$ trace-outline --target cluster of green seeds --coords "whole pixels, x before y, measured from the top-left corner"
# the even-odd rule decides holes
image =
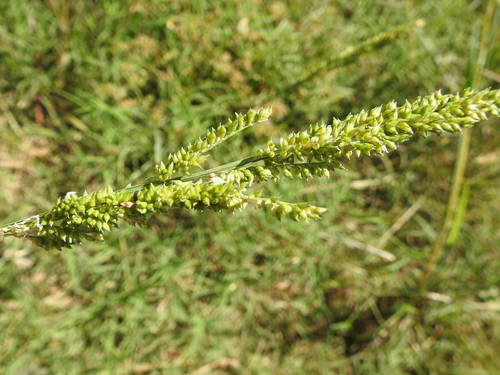
[[[148,214],[164,214],[174,209],[212,210],[218,212],[243,210],[252,202],[257,208],[268,206],[272,214],[279,219],[283,215],[299,220],[318,219],[326,209],[306,203],[290,203],[281,201],[278,197],[262,197],[262,191],[246,192],[255,184],[284,177],[308,179],[318,175],[328,177],[333,170],[343,168],[342,159],[353,155],[386,153],[417,134],[424,136],[428,133],[457,132],[487,118],[488,113],[499,117],[500,90],[485,90],[477,92],[467,89],[458,94],[444,95],[438,92],[399,107],[394,102],[354,115],[350,115],[344,120],[334,119],[332,125],[318,124],[312,125],[305,131],[291,133],[277,143],[271,140],[253,156],[226,164],[206,171],[192,173],[191,168],[198,167],[207,158],[206,153],[240,131],[268,119],[272,109],[266,108],[259,111],[252,110],[210,130],[188,147],[168,156],[167,161],[156,166],[157,175],[150,182],[116,191],[108,187],[95,193],[78,196],[74,193],[67,193],[50,211],[0,228],[0,236],[26,237],[45,249],[69,247],[84,240],[102,240],[104,232],[116,227],[120,218],[133,225],[145,225]]]
[[[120,218],[126,218],[132,204],[133,194],[124,190],[115,192],[110,186],[100,191],[90,194],[84,193],[81,197],[74,193],[67,193],[64,198],[60,198],[55,206],[49,212],[39,216],[36,235],[26,236],[36,244],[47,249],[54,248],[71,247],[71,245],[80,243],[84,240],[102,240],[104,231],[110,231],[112,227],[116,227]]]
[[[206,153],[222,143],[232,136],[245,129],[267,120],[272,112],[271,108],[264,108],[258,111],[250,109],[245,115],[237,114],[234,120],[229,119],[225,124],[221,124],[216,128],[209,129],[205,136],[201,137],[187,147],[187,149],[181,148],[177,153],[169,154],[165,163],[162,162],[155,167],[159,180],[164,181],[171,179],[177,173],[182,170],[185,175],[190,175],[190,171],[191,167],[199,167],[207,158]]]
[[[308,130],[290,134],[286,139],[282,139],[279,146],[270,140],[265,148],[258,151],[258,155],[270,157],[269,164],[281,164],[286,163],[293,164],[295,160],[302,161],[324,163],[333,163],[333,167],[338,168],[339,158],[344,157],[349,158],[355,153],[358,157],[363,153],[367,155],[385,153],[413,137],[416,132],[425,137],[429,131],[440,135],[443,131],[450,132],[460,132],[462,128],[472,127],[476,122],[487,118],[487,114],[499,115],[499,90],[484,90],[477,93],[471,89],[466,89],[461,93],[449,95],[444,95],[439,92],[417,100],[413,103],[407,102],[400,107],[394,102],[354,115],[350,115],[344,120],[334,119],[332,125],[318,124],[310,126]]]

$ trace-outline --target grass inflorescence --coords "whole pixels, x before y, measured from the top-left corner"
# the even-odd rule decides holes
[[[305,131],[294,133],[281,140],[278,146],[270,139],[265,148],[257,150],[257,155],[191,175],[191,167],[201,167],[201,163],[206,160],[206,153],[238,132],[268,119],[271,113],[270,107],[257,111],[252,110],[210,130],[188,147],[168,156],[166,164],[162,162],[155,167],[157,175],[151,183],[123,189],[115,193],[111,187],[79,197],[73,192],[65,195],[49,212],[0,228],[3,236],[25,237],[45,249],[68,247],[83,240],[103,240],[102,234],[116,226],[120,217],[132,224],[145,224],[147,214],[169,213],[172,209],[183,208],[200,210],[227,211],[243,210],[252,200],[258,208],[265,204],[272,206],[271,213],[279,219],[283,215],[291,216],[295,220],[318,219],[326,209],[306,203],[294,204],[281,201],[278,197],[263,198],[261,192],[249,194],[244,193],[256,182],[261,183],[271,179],[277,181],[282,177],[306,179],[316,176],[329,177],[330,173],[343,167],[340,159],[363,154],[382,154],[408,140],[416,133],[426,136],[428,132],[459,132],[479,121],[487,119],[487,113],[499,116],[500,91],[485,90],[477,93],[468,88],[459,94],[443,95],[439,92],[398,107],[395,102],[355,115],[350,115],[343,122],[335,118],[332,125],[316,124]],[[186,176],[173,176],[182,169]],[[255,166],[260,160],[265,164]]]

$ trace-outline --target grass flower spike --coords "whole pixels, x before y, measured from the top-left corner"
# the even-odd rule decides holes
[[[175,153],[168,155],[166,161],[156,165],[156,176],[142,184],[115,191],[111,187],[89,194],[67,193],[50,211],[0,228],[0,236],[25,237],[45,249],[70,247],[85,240],[102,240],[104,232],[109,231],[122,219],[133,225],[145,225],[148,214],[164,214],[173,209],[212,210],[218,212],[244,210],[252,201],[256,207],[269,206],[272,214],[278,219],[284,215],[296,220],[318,219],[326,209],[307,203],[290,203],[281,201],[278,197],[262,197],[262,191],[247,191],[256,183],[261,183],[270,179],[276,181],[283,177],[307,179],[314,177],[328,177],[333,170],[344,168],[341,160],[354,156],[381,154],[386,153],[417,134],[425,137],[428,133],[459,132],[492,115],[499,116],[500,90],[489,90],[477,91],[466,89],[458,94],[444,95],[439,92],[399,106],[394,102],[349,116],[345,120],[334,119],[331,125],[314,124],[304,131],[292,133],[276,144],[271,140],[253,156],[232,162],[207,170],[196,171],[208,157],[207,153],[240,131],[267,120],[271,114],[271,109],[251,110],[210,130],[202,137]]]

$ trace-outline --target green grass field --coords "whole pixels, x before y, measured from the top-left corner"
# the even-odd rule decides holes
[[[250,209],[236,215],[181,211],[171,215],[150,217],[147,229],[122,225],[102,242],[87,243],[62,252],[44,252],[27,241],[13,238],[0,239],[0,374],[11,375],[92,374],[452,374],[483,375],[500,373],[500,362],[500,134],[496,118],[473,128],[464,186],[452,240],[439,254],[433,251],[444,221],[459,140],[455,135],[412,140],[386,156],[353,158],[347,170],[333,174],[329,179],[287,180],[265,186],[269,193],[290,201],[310,201],[329,209],[319,222],[276,221],[267,211]],[[68,191],[93,191],[109,185],[117,189],[152,176],[155,164],[214,125],[246,109],[273,106],[272,120],[226,143],[207,163],[211,167],[249,155],[271,137],[277,138],[295,130],[395,100],[402,103],[441,89],[446,94],[470,85],[500,88],[500,7],[494,0],[350,1],[205,1],[32,0],[0,2],[0,225],[48,210]],[[331,68],[335,56],[376,35],[419,19],[426,24],[386,46],[361,56],[346,66]],[[480,66],[480,80],[472,73]]]

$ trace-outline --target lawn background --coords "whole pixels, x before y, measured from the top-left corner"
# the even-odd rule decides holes
[[[454,135],[413,140],[386,156],[349,160],[349,170],[311,181],[282,181],[264,186],[268,193],[290,201],[310,201],[329,208],[322,220],[305,224],[271,218],[270,212],[250,210],[235,215],[181,211],[171,215],[151,217],[147,229],[123,225],[108,236],[105,243],[86,243],[63,252],[47,253],[20,239],[0,240],[0,373],[29,375],[78,374],[494,374],[500,367],[500,231],[500,147],[499,120],[480,123],[473,131],[465,187],[460,204],[464,217],[455,243],[447,248],[425,290],[417,288],[443,222],[459,138]],[[207,161],[209,167],[246,156],[267,141],[297,130],[394,100],[400,103],[437,91],[456,92],[468,84],[481,47],[480,30],[491,23],[491,47],[480,87],[499,87],[500,59],[498,24],[500,15],[494,1],[268,1],[104,1],[20,0],[0,3],[0,217],[5,224],[47,210],[68,191],[93,191],[109,185],[117,189],[152,176],[154,164],[228,117],[251,108],[273,105],[273,119],[228,142]],[[323,69],[335,56],[369,38],[419,18],[426,23],[395,42],[337,69]],[[369,244],[394,254],[391,262],[366,250]],[[396,231],[390,229],[399,219],[402,224]]]

